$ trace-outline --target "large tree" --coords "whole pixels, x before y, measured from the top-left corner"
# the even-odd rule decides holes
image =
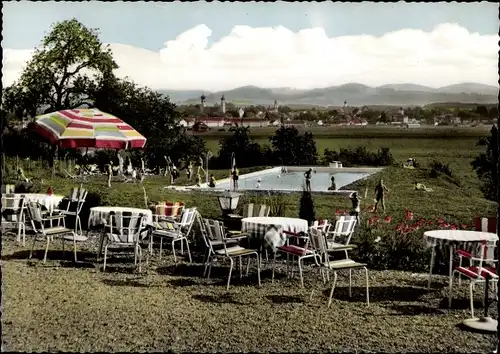
[[[104,46],[99,39],[99,32],[95,29],[89,29],[75,19],[71,19],[54,24],[51,31],[43,39],[40,47],[36,49],[32,57],[16,82],[5,91],[5,107],[7,111],[15,112],[18,117],[35,116],[42,108],[46,112],[77,107],[90,98],[90,94],[98,82],[106,75],[112,75],[112,71],[118,67],[114,61],[109,46]]]
[[[317,164],[318,156],[316,145],[313,135],[310,133],[305,133],[302,137],[295,126],[282,126],[277,129],[274,136],[269,137],[272,146],[274,161],[283,165],[313,165]]]
[[[472,167],[476,171],[478,178],[482,181],[481,189],[487,199],[494,201],[498,201],[498,184],[499,180],[498,175],[499,151],[499,136],[498,126],[494,125],[491,130],[491,136],[486,139],[486,151],[477,156],[471,163]]]

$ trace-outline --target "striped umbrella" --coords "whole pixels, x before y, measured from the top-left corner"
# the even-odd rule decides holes
[[[56,144],[63,148],[97,148],[114,149],[143,148],[146,143],[146,138],[122,120],[110,114],[99,111],[98,109],[93,108],[91,109],[79,109],[63,110],[42,115],[35,117],[34,128],[38,133],[50,140],[52,144]]]

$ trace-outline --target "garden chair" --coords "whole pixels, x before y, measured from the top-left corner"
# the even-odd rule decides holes
[[[268,217],[270,212],[270,206],[263,204],[260,205],[260,206],[253,203],[250,203],[246,205],[246,206],[243,210],[243,216],[244,218],[251,217]]]
[[[63,199],[63,203],[66,205],[61,209],[56,210],[53,212],[63,214],[69,216],[75,217],[75,232],[79,235],[83,234],[83,230],[81,224],[80,213],[86,200],[88,193],[87,189],[81,188],[73,188],[69,196]]]
[[[331,225],[327,219],[323,219],[325,220],[315,220],[313,223],[312,227],[313,227],[322,231],[323,233],[328,234],[331,227]]]
[[[285,245],[277,248],[274,256],[272,270],[272,282],[274,282],[274,278],[276,259],[278,253],[283,253],[287,255],[287,276],[290,274],[290,263],[288,259],[288,256],[292,256],[291,274],[293,277],[293,268],[295,260],[295,257],[298,257],[298,264],[299,272],[301,283],[301,287],[304,287],[302,265],[303,259],[311,258],[315,256],[314,252],[309,246],[309,237],[306,235],[294,233],[287,231],[283,231],[283,234],[287,236],[288,240],[295,239],[298,243],[289,245],[289,242]],[[305,246],[299,246],[299,241],[305,241]]]
[[[497,221],[496,217],[482,218],[484,217],[476,217],[475,220],[475,230],[478,231],[497,233],[496,225]],[[469,246],[470,247],[459,249],[456,252],[459,258],[459,266],[462,266],[464,260],[467,260],[469,266],[473,265],[472,258],[474,254],[478,254],[480,245],[476,243],[474,243]],[[494,248],[490,249],[486,246],[487,257],[491,259],[495,258],[494,252]],[[458,282],[461,286],[461,275],[459,274]]]
[[[222,245],[223,241],[212,237],[212,233],[207,229],[206,224],[204,220],[198,212],[196,218],[199,226],[203,241],[207,249],[207,253],[204,259],[205,268],[203,275],[204,277],[208,268],[210,258],[214,253],[214,249],[218,249],[224,245]],[[233,239],[230,238],[226,240],[227,244],[232,244],[237,245],[239,241],[237,238]]]
[[[63,170],[63,171],[65,174],[67,178],[73,179],[77,179],[77,176],[73,174],[71,174],[68,170],[64,169]]]
[[[233,266],[234,266],[234,258],[239,258],[240,278],[242,278],[242,257],[248,256],[246,274],[248,276],[250,260],[250,256],[256,256],[257,265],[258,285],[261,286],[260,271],[260,258],[257,250],[245,248],[235,244],[233,240],[247,237],[247,235],[241,235],[226,237],[226,231],[222,222],[215,220],[204,219],[206,233],[204,235],[206,244],[210,250],[204,273],[205,276],[207,263],[209,265],[207,277],[209,278],[211,273],[211,269],[214,261],[217,257],[222,256],[229,259],[230,263],[230,267],[227,285],[227,291],[229,289]],[[216,249],[217,246],[223,248]]]
[[[65,241],[72,241],[74,248],[74,261],[77,262],[77,253],[76,242],[85,242],[88,238],[82,235],[77,235],[74,231],[63,226],[45,227],[45,223],[50,221],[63,219],[67,216],[61,214],[50,216],[42,216],[42,208],[40,204],[36,202],[29,202],[27,206],[28,213],[35,235],[34,233],[32,248],[28,257],[31,259],[37,238],[40,235],[46,239],[46,245],[43,263],[45,264],[50,243],[53,236],[62,236],[63,256],[64,254],[64,249]],[[71,233],[71,236],[67,235]]]
[[[346,252],[346,257],[348,256],[344,246],[349,245],[357,222],[356,216],[340,216],[336,222],[332,230],[327,232],[327,242],[329,249],[336,250],[342,250]]]
[[[327,278],[329,281],[329,272],[333,270],[334,278],[329,296],[328,307],[331,306],[332,301],[337,279],[337,272],[347,270],[349,271],[349,297],[352,297],[352,270],[364,269],[366,277],[366,297],[367,307],[369,304],[369,283],[368,270],[365,264],[356,262],[348,257],[347,251],[353,248],[351,245],[345,245],[346,257],[342,259],[330,259],[329,253],[341,250],[340,247],[336,249],[332,249],[329,247],[327,238],[325,233],[316,228],[311,228],[309,232],[310,243],[315,253],[314,261],[319,268],[323,278],[323,282],[325,283],[325,277],[323,271],[326,270],[327,274]],[[314,292],[312,289],[311,298]]]
[[[25,245],[25,237],[26,233],[25,226],[25,198],[19,195],[11,194],[3,194],[1,199],[2,205],[1,204],[2,226],[2,234],[6,224],[13,225],[18,228],[16,241],[19,243],[21,242],[21,233],[22,235],[22,242],[23,248]]]
[[[479,283],[485,283],[486,277],[490,277],[490,281],[494,284],[496,295],[498,298],[498,283],[497,266],[498,260],[493,257],[489,258],[488,252],[494,254],[494,251],[492,252],[496,247],[496,242],[489,242],[483,241],[480,245],[478,253],[471,255],[470,260],[472,265],[464,267],[460,265],[455,268],[450,276],[449,283],[449,297],[448,302],[449,308],[451,308],[453,287],[453,281],[455,274],[466,277],[470,280],[469,289],[471,312],[472,319],[474,317],[474,313],[473,294],[475,285]]]
[[[152,250],[153,237],[160,237],[160,248],[159,259],[161,260],[163,240],[165,237],[171,241],[174,262],[178,263],[175,252],[175,242],[181,242],[181,252],[183,252],[183,242],[186,242],[187,251],[190,263],[192,259],[189,247],[188,237],[191,232],[197,213],[197,207],[190,208],[184,209],[180,221],[175,221],[167,222],[167,227],[162,227],[161,225],[157,225],[156,229],[152,233],[150,237],[150,245]]]
[[[138,271],[141,272],[142,253],[141,242],[141,235],[146,229],[146,215],[142,214],[137,215],[130,212],[113,212],[110,213],[108,220],[104,226],[105,238],[106,243],[104,249],[103,273],[106,268],[108,250],[123,249],[133,248],[134,252],[134,265],[138,265]]]

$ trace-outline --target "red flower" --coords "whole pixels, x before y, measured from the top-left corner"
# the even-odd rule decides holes
[[[391,216],[386,216],[384,220],[385,220],[386,223],[390,223],[392,220]]]
[[[450,224],[448,223],[444,223],[440,225],[444,228],[449,228],[450,226]]]
[[[413,220],[413,216],[414,216],[413,212],[412,212],[408,210],[405,213],[406,219],[409,220]]]
[[[457,226],[455,225],[451,225],[451,229],[453,230],[457,230]]]
[[[444,220],[442,218],[438,218],[437,220],[439,224],[443,224],[444,222]]]
[[[340,214],[340,210],[338,209],[337,208],[335,213],[338,217]]]
[[[461,225],[462,229],[468,229],[468,225],[464,224]]]

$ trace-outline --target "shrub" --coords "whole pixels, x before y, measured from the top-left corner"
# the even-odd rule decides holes
[[[305,190],[303,190],[299,206],[299,218],[309,221],[308,222],[310,226],[316,219],[314,207],[314,204],[311,193]]]
[[[359,146],[355,148],[343,148],[338,152],[327,149],[324,152],[323,163],[327,164],[333,161],[341,161],[343,165],[347,167],[356,165],[369,166],[388,166],[394,164],[394,159],[389,148],[381,148],[375,153],[367,150],[365,146]]]
[[[446,176],[452,177],[452,171],[449,166],[449,164],[446,164],[446,165],[442,163],[437,161],[433,161],[430,165],[431,171],[430,170],[430,175],[432,178],[436,178],[443,174],[448,175]]]
[[[270,216],[284,217],[286,214],[286,198],[284,194],[282,193],[273,193],[272,195],[270,191],[269,194],[265,199],[264,203],[270,206]]]

